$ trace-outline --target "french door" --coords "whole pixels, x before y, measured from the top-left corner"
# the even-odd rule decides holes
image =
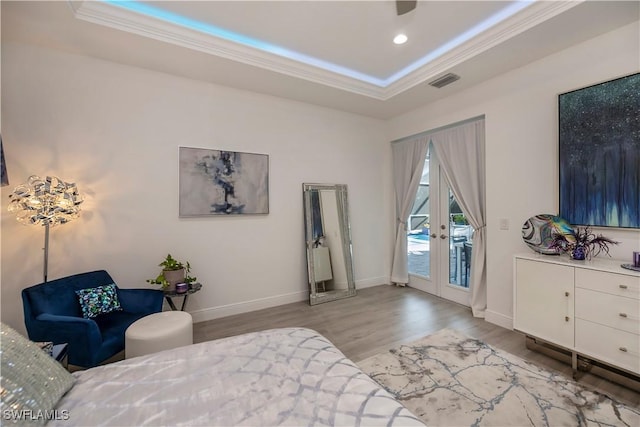
[[[421,181],[413,208],[408,219],[408,236],[409,286],[464,305],[470,306],[469,278],[470,274],[472,228],[467,221],[441,172],[439,163],[431,145],[428,150]]]

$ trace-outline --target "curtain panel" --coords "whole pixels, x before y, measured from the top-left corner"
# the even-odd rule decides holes
[[[484,118],[430,134],[430,138],[434,148],[435,154],[439,159],[442,171],[454,195],[470,224],[474,229],[472,240],[473,248],[472,253],[470,286],[471,296],[470,303],[474,317],[484,317],[486,309],[487,296],[486,271],[486,243],[485,170],[485,123]]]
[[[413,205],[424,167],[429,141],[429,135],[423,135],[410,140],[392,144],[393,171],[395,195],[396,228],[395,245],[392,265],[391,282],[404,287],[408,282],[407,221],[411,209]]]

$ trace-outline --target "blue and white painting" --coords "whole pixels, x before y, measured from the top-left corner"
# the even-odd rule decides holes
[[[559,95],[559,147],[560,209],[559,216],[565,218],[570,224],[627,228],[640,228],[640,73]]]
[[[1,181],[0,185],[5,186],[9,184],[8,177],[5,160],[3,147],[2,144],[2,138],[0,134],[0,165]]]
[[[179,191],[179,215],[184,217],[210,215],[253,214],[269,214],[269,201],[268,182],[269,162],[268,155],[207,149],[180,147],[179,158],[179,172],[180,176]]]

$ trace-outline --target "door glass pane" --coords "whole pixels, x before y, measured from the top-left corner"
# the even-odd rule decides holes
[[[469,280],[471,260],[471,242],[473,230],[457,202],[451,191],[449,191],[449,250],[450,254],[449,261],[449,283],[455,285],[467,288],[469,287]]]
[[[429,162],[430,158],[429,149],[426,158],[422,176],[415,201],[407,221],[408,229],[408,270],[410,274],[428,277],[430,276],[430,223],[429,219],[430,205]]]

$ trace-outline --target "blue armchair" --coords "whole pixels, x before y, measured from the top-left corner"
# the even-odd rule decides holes
[[[162,311],[163,299],[163,291],[148,289],[121,289],[116,287],[116,291],[122,310],[102,314],[92,318],[84,318],[76,290],[93,288],[114,283],[110,275],[104,270],[100,270],[66,277],[40,284],[24,289],[22,293],[25,323],[29,338],[34,341],[51,341],[55,344],[68,343],[68,363],[86,368],[95,366],[124,349],[126,329],[135,321],[147,315]]]

